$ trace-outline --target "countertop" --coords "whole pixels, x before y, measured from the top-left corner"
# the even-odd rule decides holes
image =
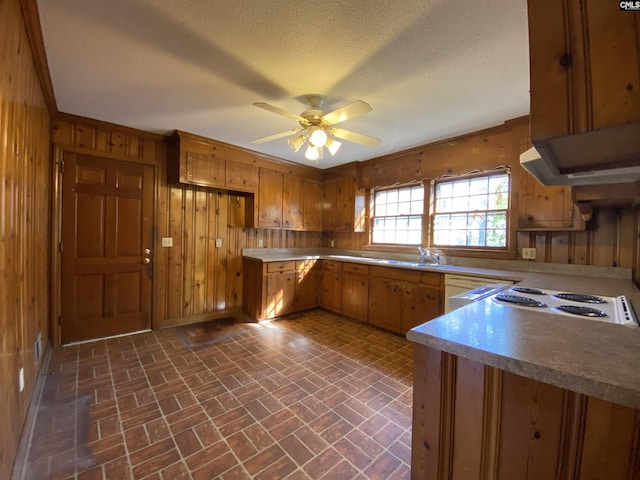
[[[409,340],[491,366],[574,391],[635,408],[640,408],[640,329],[579,318],[546,314],[508,307],[487,299],[467,306],[436,318],[411,330],[406,334]],[[491,267],[498,264],[500,268],[488,268],[475,261],[472,266],[450,265],[432,267],[380,264],[380,258],[363,257],[363,252],[341,251],[326,249],[248,249],[244,256],[263,261],[277,261],[320,258],[476,276],[486,276],[513,280],[524,286],[609,296],[626,295],[640,313],[640,290],[632,283],[629,269],[612,269],[569,265],[535,264],[527,262],[490,262]]]

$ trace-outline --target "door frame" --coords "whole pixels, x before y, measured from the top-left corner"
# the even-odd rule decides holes
[[[62,194],[63,160],[65,152],[101,157],[125,162],[149,165],[153,168],[152,221],[153,238],[152,243],[154,264],[151,280],[151,316],[150,321],[152,330],[157,323],[156,314],[156,290],[158,270],[157,263],[159,246],[157,222],[158,214],[158,202],[160,186],[160,176],[165,173],[165,169],[160,161],[151,161],[87,148],[64,145],[52,144],[52,163],[51,251],[50,279],[51,283],[50,328],[50,339],[52,347],[61,345],[61,326],[62,300],[61,296],[62,288],[62,254],[60,247],[62,240]]]

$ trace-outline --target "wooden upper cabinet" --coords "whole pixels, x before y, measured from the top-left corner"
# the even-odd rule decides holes
[[[304,229],[311,231],[322,231],[323,223],[322,212],[323,214],[323,197],[322,182],[315,180],[305,178],[303,181],[303,215]]]
[[[168,172],[170,181],[177,183],[183,183],[247,193],[252,193],[256,191],[258,180],[257,168],[249,153],[237,152],[232,149],[193,135],[182,132],[176,132],[170,140],[168,162]],[[240,158],[245,161],[230,160],[231,158]]]
[[[303,179],[295,175],[285,173],[283,176],[283,190],[282,213],[283,220],[282,227],[289,230],[304,230],[304,210]]]
[[[258,170],[256,166],[252,164],[242,163],[229,160],[226,161],[225,178],[225,185],[227,189],[235,191],[250,192],[256,192],[258,185]]]
[[[341,177],[325,180],[323,184],[324,191],[323,196],[324,201],[323,210],[323,228],[327,231],[353,231],[354,227],[354,223],[356,180],[354,176],[349,175]]]
[[[260,167],[259,172],[258,216],[257,221],[257,226],[263,228],[282,228],[283,224],[282,206],[283,204],[283,173],[279,171]]]
[[[617,3],[598,0],[528,0],[530,58],[531,140],[543,157],[550,157],[562,173],[568,173],[640,161],[637,156],[640,134],[640,17],[637,12],[621,11]]]

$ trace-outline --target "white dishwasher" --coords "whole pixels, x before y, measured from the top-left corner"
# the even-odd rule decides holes
[[[445,274],[444,278],[445,286],[445,298],[447,299],[445,305],[445,313],[446,313],[467,303],[478,300],[485,297],[507,288],[515,282],[509,281],[510,280],[492,278],[449,274]],[[451,301],[452,297],[456,297],[452,308]],[[469,291],[475,291],[471,295]],[[488,287],[482,289],[479,287]]]

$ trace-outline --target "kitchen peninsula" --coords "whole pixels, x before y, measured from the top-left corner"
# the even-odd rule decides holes
[[[505,306],[488,299],[456,310],[415,328],[406,335],[414,343],[414,395],[412,457],[412,477],[436,479],[455,478],[595,478],[618,479],[637,478],[639,465],[640,399],[640,329],[579,318],[545,314]],[[626,295],[638,305],[637,289],[629,282],[548,275],[545,279],[528,276],[520,285],[612,295]]]

